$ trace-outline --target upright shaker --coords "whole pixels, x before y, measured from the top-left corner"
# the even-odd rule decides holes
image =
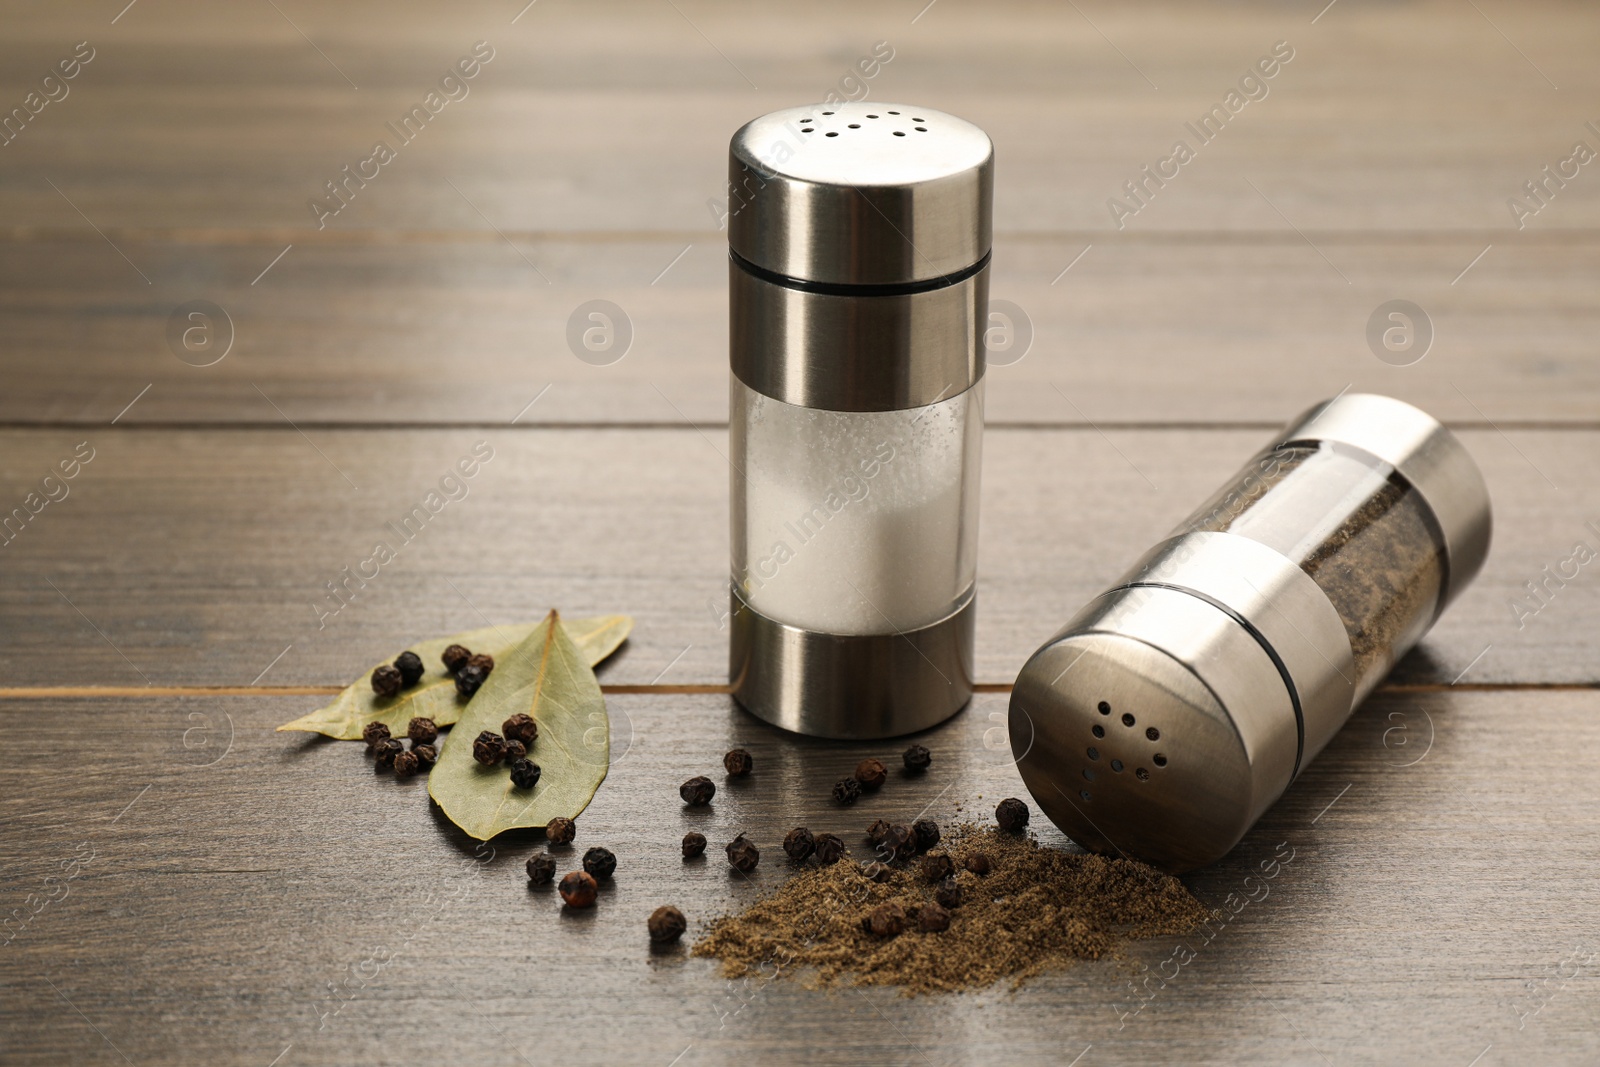
[[[731,684],[737,702],[766,721],[800,733],[837,738],[880,738],[931,727],[959,710],[971,696],[975,580],[992,196],[992,144],[981,128],[944,113],[904,104],[850,102],[785,109],[754,120],[735,133],[730,146],[730,277]]]
[[[1450,430],[1410,404],[1379,395],[1349,394],[1315,406],[1294,422],[1106,592],[1090,602],[1024,665],[1013,690],[1008,731],[1023,779],[1045,813],[1074,840],[1092,850],[1125,854],[1176,872],[1202,866],[1225,855],[1343,725],[1355,708],[1474,578],[1487,556],[1491,526],[1488,492],[1476,464]]]

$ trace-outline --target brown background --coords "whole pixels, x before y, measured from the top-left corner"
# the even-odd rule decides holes
[[[1600,1058],[1598,585],[1590,565],[1520,624],[1511,602],[1583,542],[1600,549],[1599,162],[1587,166],[1519,231],[1505,202],[1580,140],[1600,150],[1600,20],[1583,4],[1503,2],[1118,5],[902,0],[791,5],[546,0],[427,4],[0,3],[0,107],[7,111],[83,39],[97,55],[0,155],[0,509],[14,506],[83,440],[95,458],[0,554],[0,704],[9,750],[0,819],[0,1059],[17,1063],[1074,1063],[1584,1063]],[[1247,876],[1284,841],[1296,859],[1172,980],[1166,941],[1011,990],[907,1001],[884,989],[817,992],[791,982],[724,982],[709,963],[648,949],[642,919],[657,903],[677,902],[696,928],[782,880],[778,838],[797,822],[851,836],[878,815],[987,818],[996,798],[1021,792],[1001,731],[1007,685],[1028,653],[1295,412],[1346,387],[1400,395],[1455,425],[1486,473],[1496,508],[1495,550],[1475,585],[1228,860],[1187,880],[1207,903],[1232,910]],[[977,666],[985,692],[928,738],[935,772],[840,813],[825,787],[874,747],[803,742],[755,723],[726,698],[725,248],[712,213],[730,132],[756,113],[825,95],[880,40],[894,47],[867,98],[924,102],[981,123],[998,149],[994,296],[1022,307],[1034,334],[1025,359],[989,372]],[[272,731],[406,641],[543,613],[635,615],[636,635],[604,669],[618,757],[579,834],[618,852],[618,877],[595,912],[568,916],[520,876],[539,834],[499,841],[487,863],[427,806],[424,783],[372,779],[357,747]],[[480,39],[496,50],[472,86],[320,231],[306,203]],[[1295,59],[1121,231],[1105,203],[1282,39]],[[478,440],[496,458],[358,598],[319,628],[315,601]],[[236,337],[225,360],[201,369],[177,359],[165,339],[173,308],[198,298],[226,308]],[[567,316],[596,297],[623,307],[636,337],[620,363],[591,367],[566,348]],[[1397,297],[1425,309],[1436,337],[1420,363],[1392,367],[1367,349],[1367,317]],[[756,753],[758,774],[701,814],[682,811],[673,789],[738,742]],[[753,879],[677,859],[676,840],[691,825],[720,842],[745,830],[766,854]]]

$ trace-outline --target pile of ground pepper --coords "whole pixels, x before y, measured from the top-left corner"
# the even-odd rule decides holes
[[[936,886],[923,878],[919,861],[893,865],[885,882],[874,881],[850,858],[829,866],[809,866],[742,914],[717,920],[693,949],[693,955],[721,959],[727,978],[751,974],[798,976],[815,985],[851,984],[899,986],[910,995],[978,989],[1008,978],[1016,986],[1037,975],[1110,954],[1128,940],[1188,933],[1210,915],[1179,880],[1134,861],[1048,849],[1026,835],[964,825],[955,827],[931,854],[948,854],[953,861],[962,903],[951,910],[948,930],[920,933],[914,917],[933,899]],[[904,933],[880,939],[863,928],[863,918],[885,903],[899,903],[910,919]],[[967,859],[977,853],[989,858],[991,871],[982,877],[965,868]]]

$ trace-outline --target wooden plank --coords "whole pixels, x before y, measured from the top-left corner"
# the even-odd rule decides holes
[[[725,434],[694,429],[297,431],[43,430],[0,432],[0,503],[17,507],[46,471],[87,439],[96,453],[59,503],[49,503],[7,547],[0,583],[0,673],[9,685],[339,685],[411,640],[542,615],[552,605],[574,615],[626,612],[639,619],[635,636],[602,676],[611,684],[718,684],[726,678],[727,476]],[[1255,430],[995,430],[986,435],[976,669],[983,683],[1009,683],[1028,654],[1229,476],[1269,435]],[[1600,599],[1592,569],[1572,560],[1575,544],[1600,545],[1595,431],[1470,431],[1462,438],[1486,473],[1499,524],[1487,569],[1394,677],[1409,683],[1487,683],[1592,684],[1600,679],[1592,652]],[[392,530],[483,439],[495,455],[408,543]],[[380,538],[398,553],[363,587],[351,581],[338,601],[326,589],[372,557]],[[1548,590],[1529,600],[1529,581]]]
[[[292,235],[226,244],[118,242],[151,286],[105,241],[0,242],[0,327],[7,336],[7,388],[0,396],[0,422],[152,423],[327,424],[507,423],[547,384],[551,392],[520,419],[540,423],[722,423],[726,418],[726,263],[721,237],[622,238],[614,241],[444,239],[357,246],[303,243]],[[1600,407],[1600,366],[1591,356],[1600,316],[1591,295],[1600,276],[1600,242],[1543,238],[1493,246],[1456,238],[1410,243],[1347,239],[1310,248],[1294,235],[1246,242],[1079,238],[1003,239],[996,251],[992,297],[1022,309],[1032,346],[999,351],[987,382],[990,421],[1056,424],[1281,423],[1319,396],[1349,388],[1398,394],[1453,422],[1593,424]],[[584,362],[569,345],[569,321],[595,298],[619,305],[633,333],[624,356],[608,366]],[[215,366],[168,339],[175,310],[198,298],[219,305],[231,321],[234,346]],[[1433,339],[1381,360],[1368,343],[1369,322],[1381,305],[1401,297],[1422,307]]]
[[[396,12],[371,3],[220,10],[197,2],[142,5],[111,24],[39,5],[11,15],[0,61],[8,109],[77,41],[90,37],[98,52],[61,103],[48,105],[6,151],[0,225],[86,228],[77,208],[102,227],[314,228],[308,200],[360,158],[475,40],[489,40],[497,57],[330,225],[340,229],[713,230],[728,136],[750,116],[834,91],[881,39],[895,56],[865,87],[872,100],[908,99],[958,112],[991,130],[999,151],[997,222],[1002,230],[1115,230],[1106,202],[1185,137],[1198,155],[1128,226],[1131,230],[1507,231],[1515,225],[1506,201],[1591,134],[1600,73],[1592,62],[1593,15],[1559,3],[1342,5],[1326,13],[1268,5],[942,5],[924,14],[894,0],[762,9],[636,3],[542,4],[513,23],[514,5],[484,2]],[[1188,132],[1281,39],[1296,57],[1206,146]],[[1600,182],[1585,173],[1560,189],[1529,227],[1585,230],[1600,224]]]
[[[1600,698],[1594,693],[1448,693],[1382,696],[1364,707],[1229,858],[1187,879],[1201,899],[1231,911],[1261,861],[1285,841],[1294,859],[1167,983],[1174,939],[1134,945],[1126,960],[1088,964],[1009,990],[908,1001],[887,990],[819,992],[788,981],[725,983],[710,962],[648,949],[643,917],[661,902],[683,907],[693,930],[782,882],[777,837],[793,823],[843,832],[858,850],[874,817],[988,820],[995,799],[1022,791],[990,715],[1005,699],[991,696],[925,738],[936,758],[928,776],[901,780],[845,812],[826,798],[827,783],[867,753],[890,754],[894,747],[805,742],[760,725],[718,697],[611,697],[610,713],[627,746],[579,826],[578,849],[604,843],[620,857],[617,876],[593,913],[562,915],[550,892],[525,889],[521,861],[543,846],[537,833],[495,843],[493,858],[476,866],[470,844],[428,810],[424,782],[374,778],[359,748],[270,732],[300,707],[290,698],[0,702],[12,786],[0,800],[0,902],[23,911],[0,961],[0,1036],[9,1063],[202,1061],[215,1064],[419,1062],[751,1063],[1066,1063],[1092,1046],[1092,1063],[1304,1063],[1587,1063],[1597,1056],[1593,868],[1600,858],[1595,782],[1600,776]],[[736,743],[754,752],[757,773],[702,812],[682,810],[674,786]],[[676,842],[691,827],[720,842],[743,830],[763,848],[762,865],[745,881],[718,862],[684,864]],[[1069,847],[1052,826],[1038,825],[1043,843]],[[61,863],[92,855],[67,881]]]

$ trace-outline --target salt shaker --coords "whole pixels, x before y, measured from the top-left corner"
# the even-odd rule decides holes
[[[970,699],[992,188],[992,144],[983,130],[954,116],[905,104],[848,102],[786,109],[755,119],[736,132],[730,146],[730,277],[731,684],[737,702],[764,720],[800,733],[837,738],[877,738],[925,729],[953,714]]]
[[[1231,849],[1474,577],[1487,556],[1491,525],[1489,497],[1479,470],[1455,436],[1426,413],[1390,397],[1354,394],[1323,402],[1302,416],[1111,588],[1091,602],[1025,664],[1013,689],[1008,728],[1022,778],[1045,813],[1073,839],[1091,850],[1123,854],[1178,872],[1216,861]]]

